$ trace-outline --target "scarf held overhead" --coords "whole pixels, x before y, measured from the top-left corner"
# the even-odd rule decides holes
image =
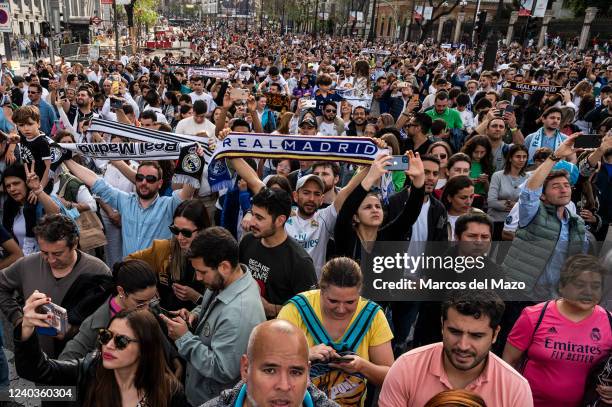
[[[262,134],[242,133],[230,133],[222,142],[218,143],[210,162],[208,174],[209,182],[213,191],[231,187],[231,177],[223,158],[251,157],[256,158],[276,158],[306,160],[338,161],[359,164],[370,164],[379,153],[379,149],[372,139],[365,137],[340,137]]]

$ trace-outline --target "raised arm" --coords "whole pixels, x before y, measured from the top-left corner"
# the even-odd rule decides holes
[[[528,180],[526,186],[528,189],[533,191],[542,187],[546,178],[556,163],[549,156],[531,175]],[[554,153],[554,155],[562,159],[575,155],[573,148],[575,140],[582,133],[578,132],[571,135],[562,143],[558,147]]]
[[[85,183],[90,189],[99,178],[98,175],[89,169],[77,163],[73,159],[64,161],[64,163],[71,173]],[[135,180],[130,180],[133,182]]]
[[[264,133],[264,130],[256,110],[257,103],[253,95],[249,95],[247,102],[247,111],[251,116],[253,125],[253,129],[255,133]]]
[[[135,184],[136,182],[136,178],[135,178],[137,171],[135,170],[123,161],[118,160],[120,161],[111,161],[111,164],[117,168],[123,175],[133,183]]]

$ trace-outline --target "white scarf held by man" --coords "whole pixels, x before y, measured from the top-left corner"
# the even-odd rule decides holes
[[[211,159],[208,171],[209,182],[213,191],[218,191],[224,188],[230,188],[232,184],[231,176],[223,158],[242,157],[308,160],[336,161],[360,164],[370,164],[379,153],[379,148],[371,138],[363,137],[340,137],[260,134],[248,133],[230,133],[224,140],[218,143]]]

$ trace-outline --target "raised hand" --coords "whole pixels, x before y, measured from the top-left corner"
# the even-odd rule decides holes
[[[560,144],[554,153],[555,156],[562,158],[566,158],[574,153],[574,148],[573,148],[576,138],[582,135],[582,132],[576,132],[567,137],[567,139]]]
[[[404,173],[411,178],[413,185],[417,188],[421,188],[424,184],[425,177],[424,174],[424,166],[422,161],[418,152],[414,153],[412,150],[407,150],[406,154],[409,160],[409,168]]]
[[[35,172],[35,164],[34,160],[31,164],[31,168],[28,168],[30,164],[26,163],[24,165],[26,176],[26,184],[28,187],[36,196],[42,192],[42,188],[39,177]]]

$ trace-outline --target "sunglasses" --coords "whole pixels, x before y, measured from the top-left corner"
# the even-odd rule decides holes
[[[98,342],[102,345],[107,345],[112,338],[114,340],[114,344],[117,350],[123,350],[132,342],[139,342],[139,341],[128,337],[128,336],[116,334],[108,329],[100,329],[98,332]]]
[[[158,181],[158,179],[157,177],[152,175],[136,174],[135,177],[135,179],[137,182],[141,182],[145,180],[148,182],[146,183],[150,183],[152,184]]]
[[[37,94],[40,92],[34,91],[28,91],[28,94]]]
[[[325,112],[328,113],[335,113],[338,111],[334,109],[333,110],[329,109],[328,109],[326,109]]]
[[[446,153],[443,153],[439,154],[434,154],[434,156],[440,159],[445,159],[447,158],[447,154]]]
[[[187,238],[191,238],[194,233],[198,231],[198,229],[195,230],[181,229],[174,225],[170,225],[169,228],[172,234],[176,236],[180,234]]]

